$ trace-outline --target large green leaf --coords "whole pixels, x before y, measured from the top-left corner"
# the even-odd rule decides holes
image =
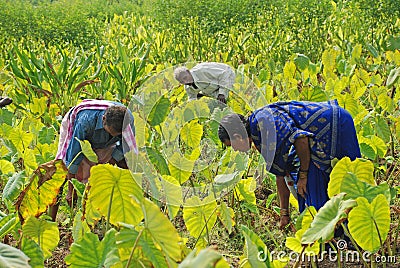
[[[334,96],[337,97],[339,105],[346,109],[352,116],[353,117],[355,117],[357,115],[358,111],[358,103],[350,94],[346,93],[347,94],[341,95],[343,94]]]
[[[266,246],[262,240],[251,230],[247,226],[241,225],[241,229],[245,239],[245,243],[244,254],[241,258],[241,266],[245,263],[250,264],[250,267],[255,267],[259,268],[266,267],[271,267],[270,260],[270,254]]]
[[[156,205],[149,200],[145,198],[141,201],[141,206],[145,220],[144,225],[148,232],[151,236],[156,244],[160,246],[167,256],[175,261],[181,261],[181,248],[182,240],[177,231],[172,224],[168,219],[160,210],[157,205]]]
[[[2,159],[0,161],[0,174],[4,174],[13,173],[15,172],[15,169],[12,163],[6,160]]]
[[[143,215],[138,204],[132,200],[131,195],[139,197],[142,195],[141,189],[137,184],[130,171],[107,164],[100,164],[91,168],[91,174],[88,180],[91,187],[88,196],[92,206],[98,209],[98,210],[104,217],[109,218],[110,223],[115,225],[119,222],[123,222],[135,225],[139,223],[143,219]],[[134,176],[142,176],[139,174],[134,174]]]
[[[14,201],[14,200],[20,193],[24,185],[26,176],[24,172],[23,171],[21,172],[16,173],[11,177],[9,178],[3,190],[2,199],[5,200]]]
[[[43,253],[41,249],[37,243],[31,239],[27,238],[22,238],[21,250],[30,258],[29,263],[32,268],[40,268],[44,267],[44,258]]]
[[[162,251],[160,251],[159,247],[155,245],[154,241],[151,234],[150,234],[149,230],[145,229],[143,233],[139,242],[139,246],[140,246],[144,256],[152,263],[153,267],[158,268],[162,268],[167,267],[169,266],[165,257]]]
[[[14,214],[10,214],[6,216],[1,218],[0,223],[0,238],[2,238],[6,235],[11,232],[14,227],[16,226],[19,221],[17,216]]]
[[[150,113],[147,118],[150,125],[152,126],[156,126],[162,123],[165,119],[169,112],[170,107],[170,103],[169,99],[162,96],[157,101],[152,108]]]
[[[320,87],[319,86],[315,86],[313,87],[306,87],[302,89],[301,95],[305,101],[321,102],[327,100],[327,96],[325,91]]]
[[[44,127],[39,131],[38,141],[42,144],[51,144],[54,142],[55,136],[55,132],[54,128],[50,128]]]
[[[395,104],[395,100],[388,96],[387,92],[382,92],[378,97],[378,105],[384,110],[390,113],[392,113],[394,110],[396,106]]]
[[[34,137],[35,136],[31,133],[27,132],[22,129],[22,127],[18,127],[20,128],[13,128],[8,135],[8,139],[11,141],[18,151],[18,152],[22,152],[26,149],[28,148]]]
[[[194,148],[198,147],[200,144],[201,138],[203,134],[203,126],[199,124],[196,120],[192,120],[181,128],[180,137],[183,142],[188,146]]]
[[[374,155],[377,156],[383,157],[386,155],[387,149],[387,145],[380,137],[373,135],[372,135],[367,138],[362,136],[359,137],[359,140],[360,144],[366,144],[371,148],[372,148]],[[373,156],[371,155],[373,154],[369,155],[367,156]]]
[[[43,115],[42,114],[45,112],[47,108],[47,103],[48,99],[47,97],[44,97],[40,98],[33,98],[31,103],[29,103],[29,107],[31,112],[37,116]]]
[[[364,181],[372,185],[376,185],[374,180],[373,175],[374,168],[372,162],[361,159],[357,159],[352,162],[349,157],[345,157],[336,163],[336,164],[332,171],[330,176],[330,180],[328,186],[328,196],[331,197],[341,192],[341,187],[342,181],[344,177],[347,173],[353,173],[360,181]]]
[[[89,141],[87,140],[79,140],[76,136],[75,138],[79,143],[80,144],[82,153],[83,153],[88,160],[94,163],[98,163],[98,157],[94,151],[93,150]]]
[[[195,249],[191,252],[189,254],[182,262],[178,267],[179,268],[190,268],[194,267],[198,268],[225,267],[230,267],[226,262],[222,256],[215,250],[210,248],[205,248],[207,249],[203,249],[196,255],[196,253],[197,249]]]
[[[370,202],[375,199],[376,195],[382,194],[386,197],[389,203],[390,197],[390,190],[388,184],[384,183],[377,186],[373,186],[365,182],[358,180],[356,176],[351,173],[349,173],[344,176],[341,186],[341,192],[346,193],[346,199],[356,199],[359,197],[364,197]]]
[[[360,247],[371,252],[376,252],[381,247],[382,247],[390,228],[390,210],[388,202],[384,195],[378,195],[370,204],[367,199],[363,197],[356,198],[358,206],[352,209],[349,214],[349,223],[348,225],[350,233]]]
[[[45,212],[48,206],[55,203],[58,194],[61,186],[65,181],[67,170],[62,160],[56,160],[41,165],[36,169],[28,185],[20,194],[16,204],[16,208],[24,219],[31,215],[34,216],[38,216]]]
[[[180,207],[183,203],[182,192],[182,188],[179,184],[179,183],[174,177],[166,175],[165,174],[162,178],[162,185],[165,193],[165,197],[167,205],[169,212],[168,214],[170,219],[173,219],[179,211]]]
[[[304,71],[308,67],[310,63],[310,59],[306,56],[303,54],[298,54],[296,58],[295,57],[294,62],[296,66],[300,71]]]
[[[163,156],[162,157],[161,153],[154,149],[150,147],[146,147],[146,152],[151,162],[155,167],[160,174],[163,175],[170,175],[170,174],[167,163]]]
[[[30,216],[22,226],[23,235],[30,238],[38,244],[42,250],[45,260],[51,256],[51,251],[57,246],[60,239],[59,234],[58,226],[56,222],[50,222],[42,219],[38,219],[32,216]]]
[[[389,126],[387,122],[384,118],[379,116],[375,118],[375,128],[377,133],[379,137],[383,139],[385,143],[388,143],[390,140],[391,132]]]
[[[90,233],[86,233],[82,239],[78,242],[75,242],[71,245],[70,250],[71,253],[65,258],[65,262],[72,268],[79,267],[81,268],[86,267],[88,268],[93,267],[109,267],[119,262],[119,257],[117,248],[115,235],[116,233],[115,229],[110,229],[105,235],[102,241],[99,240],[96,234]]]
[[[232,208],[228,207],[225,203],[226,202],[221,202],[217,210],[217,214],[222,223],[228,231],[230,234],[232,231],[232,229],[235,224],[234,217],[234,212]]]
[[[194,162],[189,160],[183,156],[182,156],[177,152],[175,152],[172,156],[168,158],[169,163],[168,164],[169,169],[170,171],[170,175],[177,179],[181,185],[189,179],[192,174],[192,173],[194,166]]]
[[[310,228],[306,230],[302,237],[301,242],[303,244],[311,244],[317,241],[324,243],[332,239],[333,237],[336,224],[341,220],[347,217],[346,211],[350,208],[354,207],[357,203],[353,200],[344,200],[345,193],[342,193],[335,196],[324,205],[318,212],[314,220],[311,224]]]
[[[374,160],[376,157],[376,153],[372,146],[366,143],[360,143],[360,150],[362,155],[367,158],[370,159]]]
[[[209,118],[210,113],[210,109],[207,104],[208,103],[201,100],[196,100],[188,102],[184,108],[184,120],[187,122],[197,118]]]
[[[32,267],[28,264],[29,259],[22,251],[18,249],[2,243],[0,243],[0,267],[4,267],[23,268],[30,268]]]
[[[74,220],[72,230],[72,236],[74,240],[74,241],[78,242],[82,239],[85,234],[91,232],[90,228],[86,222],[87,221],[82,220],[82,212],[78,211],[80,212],[77,212],[74,218]]]
[[[255,183],[256,183],[254,179],[251,177],[247,179],[243,179],[238,182],[235,188],[236,189],[238,190],[240,200],[244,200],[250,204],[256,204],[256,199],[254,191],[256,187]]]
[[[196,196],[192,196],[185,204],[183,210],[183,217],[187,228],[191,236],[197,238],[201,236],[205,236],[208,231],[209,234],[216,221],[217,217],[216,211],[217,209],[217,205],[216,201],[209,198],[204,199],[206,200],[200,200],[200,198]]]
[[[295,237],[287,237],[286,240],[286,244],[285,242],[286,247],[295,252],[300,253],[305,252],[303,253],[309,256],[315,256],[319,254],[319,250],[320,244],[317,242],[311,245],[303,245],[301,242],[302,237],[306,229],[300,229],[296,231]],[[302,248],[306,247],[305,248],[305,249]]]
[[[140,227],[141,232],[139,237],[139,233],[134,226],[126,224],[121,224],[122,228],[116,235],[117,246],[119,251],[121,261],[124,267],[126,267],[129,260],[130,260],[130,265],[128,266],[134,268],[138,267],[139,263],[150,262],[152,266],[158,268],[169,267],[166,259],[162,252],[154,243],[152,239],[147,230]],[[134,246],[137,239],[139,240],[133,253],[132,252]]]

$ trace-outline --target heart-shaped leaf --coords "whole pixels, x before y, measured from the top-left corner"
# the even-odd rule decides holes
[[[23,235],[29,237],[39,245],[42,250],[45,260],[51,256],[51,251],[57,246],[60,239],[59,234],[58,226],[56,222],[49,222],[45,220],[36,218],[31,215],[22,226]]]
[[[65,261],[67,265],[72,268],[85,267],[109,267],[119,262],[119,257],[117,248],[116,243],[115,235],[116,233],[115,229],[110,229],[105,235],[102,241],[99,240],[96,234],[90,233],[86,233],[82,239],[78,242],[73,243],[70,248],[70,254],[66,256]]]
[[[356,199],[358,206],[352,209],[349,214],[349,223],[348,225],[350,233],[360,247],[371,252],[376,252],[381,247],[382,247],[390,228],[390,210],[388,202],[384,195],[380,194],[370,204],[366,198],[362,197]]]
[[[330,176],[330,180],[328,186],[328,196],[331,197],[341,192],[341,187],[342,181],[344,177],[347,173],[353,173],[359,180],[364,181],[372,185],[376,185],[373,176],[373,172],[374,168],[372,162],[361,159],[357,159],[352,162],[349,157],[345,157],[338,161],[332,171]]]
[[[316,215],[314,220],[311,224],[310,228],[306,230],[302,237],[301,242],[303,244],[311,244],[317,241],[324,243],[332,239],[336,225],[339,221],[347,217],[346,211],[350,208],[354,207],[357,203],[353,200],[344,200],[345,193],[341,193],[331,199],[320,209]]]
[[[91,187],[88,196],[91,206],[95,207],[104,217],[109,218],[110,223],[115,225],[119,222],[123,222],[135,225],[139,223],[143,219],[143,215],[139,206],[139,205],[132,200],[131,195],[138,196],[142,196],[142,192],[129,170],[123,169],[107,164],[100,164],[91,168],[91,174],[88,180]],[[142,176],[139,174],[134,174],[134,176]]]

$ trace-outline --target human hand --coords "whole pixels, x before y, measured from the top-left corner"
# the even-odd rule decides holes
[[[290,223],[290,216],[288,215],[284,215],[280,216],[280,221],[279,226],[280,230],[282,230],[286,228]]]
[[[226,104],[226,99],[224,95],[223,94],[219,94],[217,97],[217,100],[225,104]]]
[[[298,193],[299,193],[304,199],[307,192],[307,186],[308,172],[304,171],[299,171],[298,175],[297,188]]]

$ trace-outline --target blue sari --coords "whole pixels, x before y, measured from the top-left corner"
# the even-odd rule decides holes
[[[328,199],[327,190],[331,169],[331,161],[335,158],[341,159],[346,156],[353,160],[361,156],[353,120],[349,113],[338,105],[337,100],[325,102],[301,102],[297,101],[273,103],[255,111],[249,118],[251,137],[256,147],[262,154],[267,164],[267,169],[275,175],[284,176],[288,173],[294,174],[295,181],[297,180],[298,160],[293,146],[296,139],[302,137],[309,137],[309,142],[311,158],[308,174],[306,199],[299,197],[299,210],[304,211],[305,204],[314,206],[318,209],[323,206]]]

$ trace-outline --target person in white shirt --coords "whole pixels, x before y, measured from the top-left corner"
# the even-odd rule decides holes
[[[185,86],[184,87],[188,95],[188,100],[194,100],[203,96],[207,96],[215,98],[221,102],[226,103],[228,92],[233,86],[235,79],[235,73],[230,66],[222,63],[212,62],[204,62],[197,65],[190,70],[185,67],[179,67],[175,69],[174,74],[175,79]]]

